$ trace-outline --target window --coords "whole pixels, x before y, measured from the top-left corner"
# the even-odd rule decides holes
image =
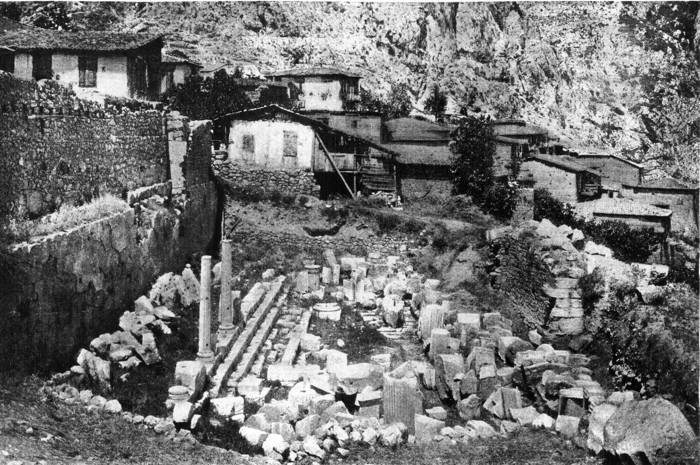
[[[97,61],[97,57],[86,56],[82,56],[78,58],[79,78],[79,87],[96,87]]]
[[[14,73],[14,54],[10,53],[0,53],[0,70],[10,73]]]
[[[355,128],[355,130],[358,126],[358,120],[351,120],[351,128]]]
[[[292,131],[283,131],[283,157],[297,157],[297,147],[298,137],[296,132]]]
[[[32,75],[35,80],[47,79],[51,79],[53,77],[52,66],[52,57],[51,53],[37,52],[32,54]]]
[[[242,137],[242,151],[245,152],[250,153],[254,153],[255,149],[255,140],[253,135],[249,134],[244,134]]]

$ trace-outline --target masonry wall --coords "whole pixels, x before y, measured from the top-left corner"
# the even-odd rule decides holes
[[[606,185],[613,186],[619,188],[624,184],[633,185],[639,184],[642,180],[642,171],[641,169],[614,157],[594,156],[577,156],[576,161],[585,166],[599,171],[602,175],[602,183]]]
[[[522,164],[522,169],[527,170],[532,173],[535,184],[535,189],[542,188],[546,189],[551,193],[554,198],[566,203],[573,203],[577,202],[577,193],[576,174],[572,172],[567,171],[535,161],[527,161]]]
[[[316,196],[320,195],[320,187],[312,171],[308,169],[287,170],[275,169],[270,169],[229,160],[214,160],[213,167],[215,175],[225,183],[237,189],[248,187],[268,191],[277,191],[290,194],[303,194]]]
[[[400,165],[399,170],[399,174],[401,189],[401,193],[405,199],[409,200],[422,198],[428,195],[435,196],[447,196],[451,195],[452,189],[452,182],[449,173],[449,167],[442,166],[422,165]]]
[[[621,193],[623,197],[662,208],[670,208],[673,212],[671,219],[671,231],[680,233],[683,232],[694,236],[698,236],[698,202],[697,191],[688,191],[663,189],[640,188],[628,186],[623,186]]]
[[[133,309],[133,300],[148,290],[157,276],[168,271],[180,271],[187,262],[210,249],[217,232],[217,193],[210,173],[211,139],[209,122],[197,123],[191,128],[186,118],[178,118],[182,125],[167,131],[172,140],[187,143],[182,162],[183,188],[179,194],[169,195],[170,183],[159,184],[150,189],[141,189],[142,195],[132,194],[128,196],[133,205],[124,211],[73,229],[14,246],[11,259],[18,265],[19,290],[0,297],[0,369],[16,368],[37,371],[68,366],[74,359],[78,350],[102,332],[114,330],[123,311]],[[155,193],[168,199],[162,203],[142,197]]]
[[[311,169],[315,150],[315,133],[311,127],[294,122],[286,121],[281,121],[259,120],[261,121],[232,121],[230,129],[228,152],[231,161],[255,165],[266,168],[303,169]],[[284,156],[284,131],[295,134],[297,138],[296,151],[296,156]],[[246,137],[249,145],[245,145]]]
[[[48,81],[42,87],[33,82],[22,83],[3,72],[0,76],[0,180],[0,192],[10,205],[11,216],[19,218],[40,216],[55,210],[64,204],[80,204],[99,194],[110,193],[121,196],[128,190],[168,180],[167,140],[161,113],[157,111],[146,111],[119,113],[110,112],[93,104],[77,100],[58,84]]]

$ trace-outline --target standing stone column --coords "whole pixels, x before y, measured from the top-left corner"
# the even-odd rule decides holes
[[[229,239],[223,239],[221,245],[221,289],[219,307],[219,331],[223,333],[229,333],[234,329],[233,318],[233,305],[231,287],[232,263],[232,241]]]
[[[384,418],[387,424],[401,422],[407,427],[409,434],[415,434],[415,413],[423,413],[422,402],[422,395],[418,387],[417,379],[413,376],[402,378],[396,378],[385,374],[383,380],[383,387],[382,394]]]
[[[205,362],[213,360],[214,356],[211,346],[211,275],[211,256],[206,255],[201,257],[201,270],[200,283],[201,281],[200,295],[198,343],[198,351],[197,355],[198,359]]]

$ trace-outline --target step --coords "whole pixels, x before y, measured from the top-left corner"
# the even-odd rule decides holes
[[[307,332],[312,313],[311,309],[307,309],[302,315],[300,322],[290,334],[290,338],[279,364],[292,365],[296,357],[302,336]]]
[[[251,341],[254,337],[258,329],[267,316],[274,300],[279,294],[282,289],[285,280],[285,276],[280,276],[271,283],[269,290],[256,309],[247,321],[245,327],[238,336],[225,359],[218,367],[212,379],[212,387],[209,392],[212,399],[218,397],[222,387],[231,373],[242,358]]]
[[[281,312],[279,307],[273,307],[260,327],[240,361],[237,365],[235,371],[228,376],[227,386],[234,387],[247,375],[258,358],[260,350],[263,346]]]

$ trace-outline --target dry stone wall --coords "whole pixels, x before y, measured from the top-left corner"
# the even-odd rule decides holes
[[[319,196],[320,188],[312,171],[303,169],[293,170],[277,170],[267,169],[257,166],[249,166],[227,160],[216,159],[213,164],[215,175],[237,188],[253,187],[267,191],[278,191],[291,194],[301,194]]]
[[[4,73],[0,73],[0,161],[0,193],[6,201],[4,214],[15,218],[36,217],[53,211],[63,204],[80,204],[99,194],[107,193],[122,196],[129,190],[166,181],[168,177],[168,149],[162,114],[158,111],[118,112],[114,109],[78,99],[68,90],[55,83],[39,84],[19,81]]]
[[[184,188],[179,194],[171,195],[169,181],[126,195],[134,205],[124,211],[64,232],[59,232],[32,242],[14,245],[12,259],[18,266],[19,290],[11,295],[2,296],[0,327],[0,369],[12,367],[37,371],[68,363],[75,358],[78,349],[88,343],[91,338],[114,327],[123,311],[131,308],[135,299],[146,291],[154,279],[164,272],[181,269],[192,256],[207,251],[217,232],[217,192],[210,173],[211,145],[210,122],[191,124],[184,118],[178,128],[170,130],[185,143],[181,161],[177,166],[185,173],[171,180]]]

